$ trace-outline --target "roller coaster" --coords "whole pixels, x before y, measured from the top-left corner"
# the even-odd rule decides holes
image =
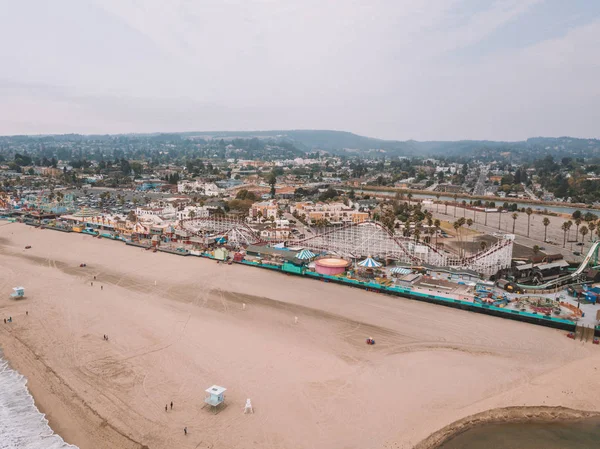
[[[459,257],[428,244],[404,237],[399,237],[377,222],[369,222],[348,224],[340,227],[330,228],[314,236],[299,240],[290,239],[276,242],[290,246],[303,247],[318,252],[325,252],[347,258],[363,258],[369,256],[385,260],[393,260],[413,265],[424,265],[441,266],[470,269],[488,276],[495,274],[498,270],[511,267],[511,263],[514,235],[497,235],[498,241],[487,249],[469,257]],[[208,217],[180,220],[178,227],[187,234],[203,238],[222,238],[233,246],[237,247],[260,243],[275,243],[265,241],[243,221],[225,217]]]

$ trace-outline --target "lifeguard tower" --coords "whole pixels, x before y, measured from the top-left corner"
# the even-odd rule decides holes
[[[206,394],[205,401],[205,405],[207,404],[211,406],[215,414],[216,414],[219,408],[224,402],[224,393],[226,390],[226,388],[217,385],[213,385],[213,386],[205,390]]]
[[[13,292],[10,296],[15,299],[20,299],[24,298],[24,287],[20,286],[19,287],[15,287],[13,288]]]

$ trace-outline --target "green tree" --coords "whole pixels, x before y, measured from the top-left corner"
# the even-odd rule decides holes
[[[592,239],[592,235],[594,234],[594,230],[597,228],[597,224],[595,222],[591,221],[588,225],[588,226],[590,233],[590,238],[589,240],[591,243]]]
[[[440,220],[438,219],[437,218],[434,222],[434,224],[436,232],[436,247],[438,242],[438,237],[441,224]]]
[[[529,237],[530,233],[530,218],[533,211],[530,207],[527,207],[525,212],[527,215],[527,220],[528,218],[527,225],[527,237]]]
[[[545,216],[542,222],[544,226],[544,233],[545,231],[544,238],[544,242],[548,241],[547,240],[547,227],[549,226],[550,222],[549,218]]]
[[[579,231],[581,233],[582,237],[582,242],[583,242],[585,237],[589,232],[589,228],[587,226],[583,225]]]
[[[561,229],[563,232],[563,248],[565,248],[567,236],[567,232],[569,231],[570,227],[569,223],[570,222],[566,221],[561,225]]]
[[[517,213],[513,213],[512,215],[513,223],[512,231],[513,235],[515,232],[515,227],[517,218],[518,220],[518,215]]]
[[[469,228],[469,230],[474,223],[474,221],[470,218],[466,220],[466,224]]]
[[[575,220],[576,230],[576,241],[577,243],[578,239],[579,228],[582,222],[583,221],[579,218]]]
[[[267,181],[270,186],[270,194],[271,198],[275,197],[276,190],[275,186],[277,181],[276,173],[273,171],[267,176]]]

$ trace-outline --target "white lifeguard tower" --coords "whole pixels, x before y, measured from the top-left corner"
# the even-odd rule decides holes
[[[252,414],[254,413],[250,398],[249,397],[246,401],[245,407],[244,410],[244,414]]]
[[[13,289],[13,293],[11,293],[11,297],[16,299],[20,299],[24,298],[24,287],[20,286],[18,287],[14,287]]]
[[[214,385],[209,388],[205,390],[206,396],[204,402],[212,407],[214,413],[217,413],[219,406],[224,403],[224,393],[226,390],[226,388]]]

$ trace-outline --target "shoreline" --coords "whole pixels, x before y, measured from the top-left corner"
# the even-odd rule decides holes
[[[600,412],[578,410],[560,406],[553,407],[541,406],[512,406],[493,409],[465,417],[438,430],[417,444],[413,449],[436,449],[453,438],[469,430],[482,425],[493,424],[516,423],[553,423],[559,421],[572,421],[590,418],[599,417]]]
[[[81,438],[90,434],[112,447],[126,449],[146,449],[143,445],[121,432],[108,422],[72,389],[70,385],[31,348],[17,336],[11,335],[3,340],[0,352],[10,368],[24,376],[27,381],[26,387],[33,398],[35,406],[45,417],[51,430],[68,444],[73,445],[81,449],[89,447],[86,442],[87,438]]]

